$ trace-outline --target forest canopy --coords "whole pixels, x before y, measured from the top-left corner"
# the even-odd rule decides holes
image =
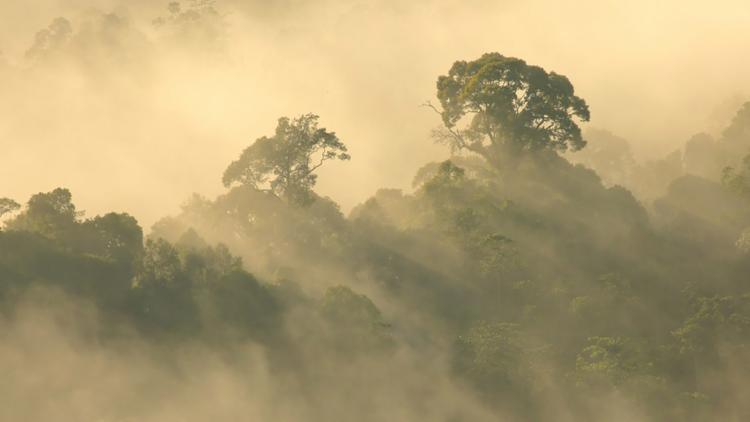
[[[543,421],[617,420],[658,421],[748,420],[750,408],[744,399],[750,391],[750,288],[750,103],[745,103],[718,139],[696,133],[680,151],[646,164],[634,159],[627,139],[605,130],[581,130],[591,113],[568,77],[496,52],[456,62],[436,82],[437,137],[451,146],[451,158],[414,167],[414,191],[382,188],[345,215],[336,202],[315,192],[319,168],[334,160],[351,160],[346,144],[313,113],[279,118],[273,135],[258,137],[219,175],[226,191],[211,199],[195,193],[174,215],[166,215],[145,231],[133,215],[117,212],[88,216],[75,205],[73,193],[64,186],[35,194],[22,205],[10,198],[0,198],[0,339],[14,339],[13,323],[23,319],[28,306],[49,310],[52,304],[93,311],[80,321],[76,316],[51,318],[63,332],[79,325],[85,333],[73,348],[97,362],[121,361],[139,376],[124,377],[130,387],[83,392],[104,405],[87,407],[72,416],[132,420],[159,417],[161,405],[175,398],[165,384],[184,394],[173,420],[192,420],[221,413],[191,413],[194,398],[179,385],[218,385],[226,400],[207,407],[227,410],[223,420],[236,419],[247,400],[266,420],[347,421]],[[209,24],[220,18],[211,3],[196,2],[189,8],[170,3],[167,16],[153,22],[158,26],[209,25],[196,36],[217,37]],[[27,55],[38,59],[69,41],[71,27],[62,19],[40,32]],[[21,394],[68,395],[45,383],[43,365],[16,376]],[[38,420],[45,408],[22,402],[0,406],[0,420]],[[6,370],[23,356],[9,340],[0,369]],[[162,388],[155,398],[130,386],[148,385],[154,376]]]

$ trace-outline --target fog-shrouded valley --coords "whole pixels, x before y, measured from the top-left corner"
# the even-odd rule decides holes
[[[652,2],[433,0],[126,1],[122,0],[10,0],[0,3],[0,375],[0,421],[274,421],[617,422],[750,420],[750,215],[750,6],[740,1],[720,0],[709,5],[676,1]]]

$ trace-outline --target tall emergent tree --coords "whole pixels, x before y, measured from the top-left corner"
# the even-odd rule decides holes
[[[312,114],[306,114],[293,119],[285,117],[280,118],[274,136],[260,138],[243,151],[239,159],[231,163],[224,173],[223,184],[228,187],[234,184],[246,185],[261,189],[267,186],[267,189],[292,203],[300,205],[308,204],[313,199],[312,188],[316,183],[317,175],[313,173],[327,161],[335,159],[344,160],[350,159],[347,148],[334,133],[318,127],[319,116]]]
[[[576,120],[588,121],[590,117],[588,106],[583,99],[575,95],[573,86],[565,76],[546,71],[541,67],[529,65],[523,60],[494,53],[488,53],[471,62],[461,61],[455,62],[447,75],[439,76],[437,83],[437,95],[442,109],[429,105],[441,115],[445,128],[437,134],[455,149],[473,151],[495,164],[500,156],[516,155],[522,152],[549,149],[564,151],[568,149],[579,150],[586,145]]]

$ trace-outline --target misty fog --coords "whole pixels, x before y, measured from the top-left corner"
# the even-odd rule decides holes
[[[12,183],[5,194],[19,198],[63,184],[76,191],[82,208],[94,213],[116,209],[130,212],[149,225],[166,209],[174,210],[191,191],[215,196],[222,189],[215,176],[238,149],[271,129],[276,117],[315,111],[348,142],[355,156],[363,157],[356,166],[332,166],[324,170],[319,189],[349,209],[382,186],[408,188],[413,168],[423,162],[446,157],[445,151],[429,143],[429,130],[440,122],[419,105],[433,97],[434,77],[455,60],[497,50],[567,74],[594,111],[590,126],[605,128],[629,140],[640,159],[654,158],[677,148],[696,132],[722,129],[747,94],[748,42],[742,35],[750,20],[750,12],[743,1],[723,1],[707,6],[689,2],[550,2],[427,0],[407,3],[392,1],[224,1],[215,3],[220,16],[197,29],[156,28],[154,19],[168,15],[166,1],[72,1],[4,2],[0,6],[0,49],[3,59],[0,141],[5,157],[0,176],[6,180],[23,171],[23,182]],[[60,16],[70,21],[70,41],[48,47],[51,57],[33,59],[25,56],[34,44],[35,36]]]
[[[41,0],[34,2],[0,1],[0,370],[6,380],[0,391],[0,420],[19,421],[475,421],[745,421],[750,413],[744,398],[750,390],[750,108],[750,5],[738,0],[712,2],[452,0],[247,0]]]

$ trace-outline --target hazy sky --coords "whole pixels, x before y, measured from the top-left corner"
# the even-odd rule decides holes
[[[0,2],[0,180],[0,195],[25,201],[30,194],[63,185],[72,189],[76,203],[90,214],[111,210],[132,212],[146,225],[173,211],[193,190],[211,197],[223,191],[220,182],[222,170],[255,138],[271,134],[278,116],[314,112],[350,146],[353,160],[324,168],[317,190],[339,201],[345,211],[381,187],[408,187],[415,171],[427,161],[446,157],[447,150],[430,142],[429,131],[439,120],[419,103],[434,98],[435,80],[457,59],[473,59],[485,52],[497,51],[566,75],[592,109],[592,126],[606,128],[630,140],[640,156],[656,156],[678,147],[694,132],[719,129],[750,92],[750,4],[740,0],[697,1],[487,1],[483,0],[357,1],[218,1],[227,28],[223,39],[206,45],[197,40],[168,36],[152,27],[151,19],[165,14],[166,2],[138,0],[4,0]],[[60,15],[71,20],[77,44],[64,50],[54,61],[31,63],[23,54],[34,42],[34,34]],[[96,12],[115,12],[121,19],[115,23]]]

